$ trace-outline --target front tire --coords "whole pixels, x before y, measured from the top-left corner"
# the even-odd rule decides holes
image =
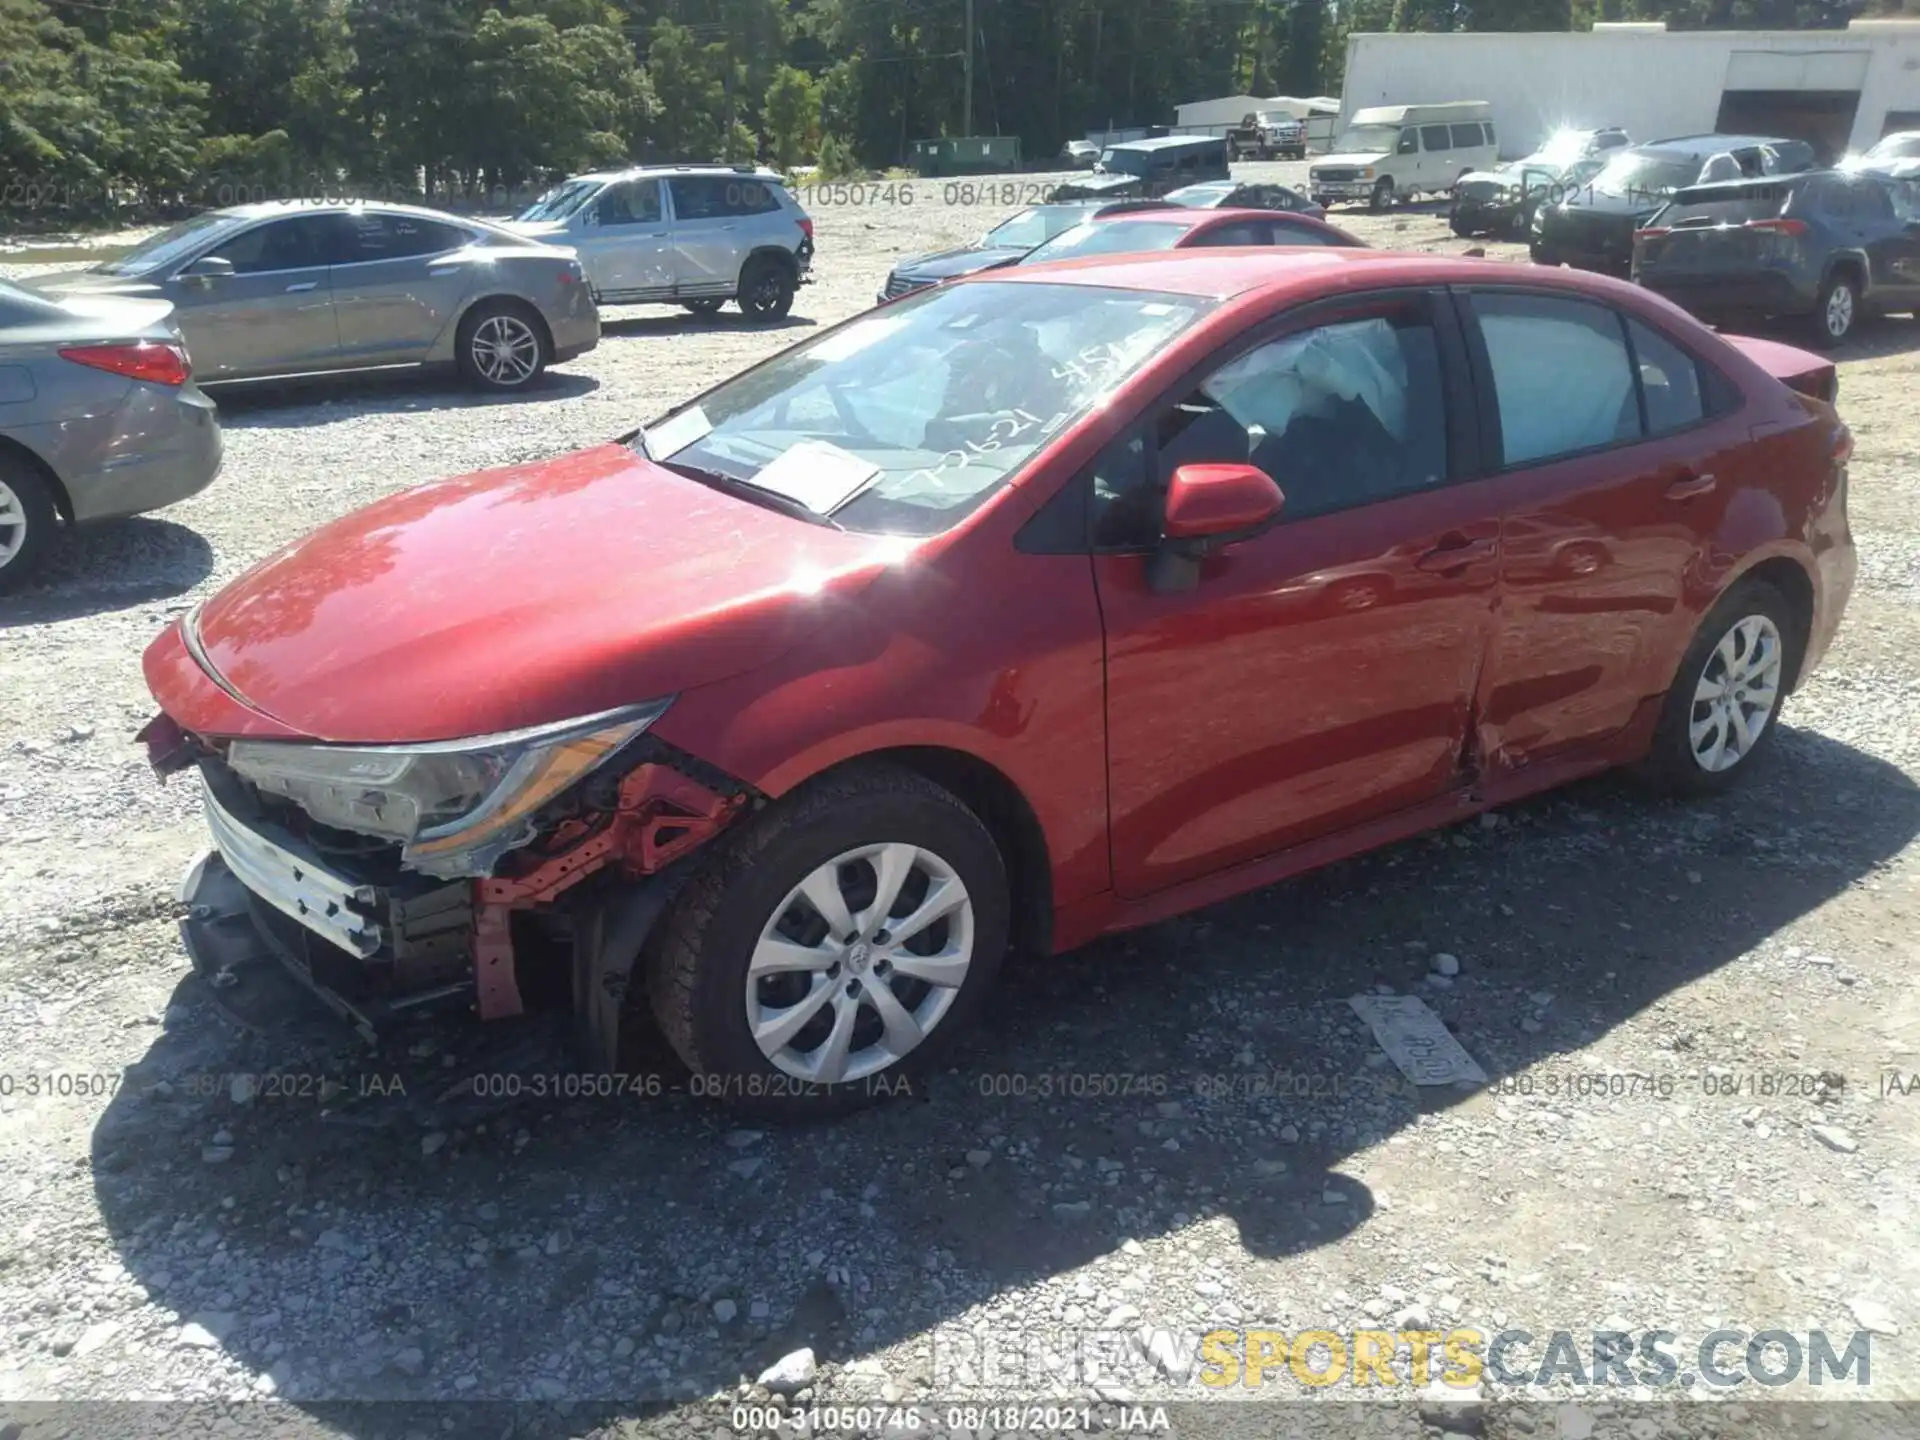
[[[1382,212],[1391,208],[1395,201],[1395,188],[1391,177],[1382,177],[1376,184],[1369,198],[1369,210],[1376,212]]]
[[[783,319],[790,312],[797,288],[796,278],[790,266],[771,256],[764,256],[749,262],[742,273],[736,302],[744,315],[757,320],[768,321]]]
[[[474,388],[490,393],[514,393],[535,385],[552,358],[544,327],[536,315],[522,303],[505,299],[481,301],[463,318],[456,339],[456,354],[462,374]]]
[[[936,1061],[977,1014],[996,975],[1007,944],[1010,902],[1003,858],[984,824],[955,797],[914,772],[876,763],[817,780],[740,828],[680,895],[646,961],[648,1002],[663,1034],[694,1075],[694,1092],[722,1099],[737,1110],[777,1120],[804,1120],[852,1111],[893,1094],[904,1080]]]
[[[28,464],[11,455],[0,454],[0,593],[25,583],[45,558],[55,539],[57,513],[47,481]]]
[[[1726,789],[1751,770],[1754,761],[1771,743],[1791,678],[1798,672],[1801,626],[1791,604],[1778,589],[1762,580],[1738,582],[1711,611],[1690,645],[1667,696],[1642,773],[1662,788],[1677,794],[1710,794]]]

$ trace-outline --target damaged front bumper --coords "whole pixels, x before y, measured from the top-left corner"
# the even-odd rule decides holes
[[[198,767],[213,849],[191,868],[182,886],[184,946],[225,1010],[251,1028],[274,1029],[316,1000],[373,1046],[404,1022],[442,1011],[471,1012],[488,1021],[524,1014],[531,994],[545,1001],[570,992],[606,993],[610,965],[623,981],[634,955],[610,955],[585,938],[606,933],[592,913],[687,856],[725,826],[752,798],[745,788],[663,744],[643,736],[600,812],[575,804],[543,823],[533,844],[504,856],[488,877],[443,880],[404,866],[399,847],[314,826],[287,801],[263,795],[226,765],[217,750],[156,721],[148,740],[157,770]]]

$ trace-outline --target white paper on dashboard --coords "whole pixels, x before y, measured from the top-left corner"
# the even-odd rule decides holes
[[[658,461],[667,459],[703,438],[713,429],[700,405],[693,405],[642,431],[642,438],[648,458]]]
[[[796,501],[815,513],[826,515],[867,486],[881,471],[878,466],[825,441],[810,439],[798,442],[750,478],[752,484]]]

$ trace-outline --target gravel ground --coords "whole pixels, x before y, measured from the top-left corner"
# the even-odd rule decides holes
[[[777,1390],[820,1402],[933,1407],[895,1417],[895,1434],[1021,1433],[1074,1418],[956,1410],[947,1401],[1041,1397],[1099,1408],[1092,1425],[1125,1420],[1127,1402],[1217,1400],[1168,1412],[1178,1433],[1591,1435],[1920,1434],[1920,1412],[1829,1403],[1814,1417],[1782,1399],[1920,1401],[1920,1105],[1895,1082],[1920,1070],[1920,846],[1919,324],[1887,321],[1842,354],[1842,410],[1858,437],[1851,502],[1863,569],[1844,630],[1824,668],[1790,704],[1773,762],[1733,797],[1681,807],[1605,779],[1010,975],[975,1044],[921,1096],[826,1128],[757,1134],[674,1088],[618,1100],[520,1101],[477,1118],[414,1113],[381,1129],[332,1122],[398,1073],[413,1095],[460,1056],[425,1043],[375,1064],[320,1045],[290,1050],[227,1027],[184,964],[170,890],[203,838],[188,786],[158,787],[131,737],[150,712],[138,655],[160,624],[267,552],[345,510],[426,479],[599,442],[810,329],[866,307],[895,256],[968,238],[1014,207],[944,203],[949,186],[920,181],[912,203],[817,204],[819,276],[777,331],[646,308],[610,312],[604,342],[527,400],[489,402],[433,380],[283,390],[223,400],[229,460],[209,492],[164,513],[84,533],[38,587],[0,604],[0,1418],[4,1435],[201,1431],[218,1422],[286,1434],[738,1434],[760,1418],[711,1401]],[[1305,1386],[1285,1367],[1215,1392],[1191,1349],[1207,1330],[1458,1329],[1531,1331],[1510,1370],[1539,1366],[1562,1330],[1589,1365],[1592,1331],[1673,1331],[1682,1374],[1710,1331],[1872,1332],[1871,1385],[1597,1388],[1561,1367],[1546,1386],[1490,1377],[1452,1408],[1223,1402],[1411,1393]],[[1408,1092],[1346,1002],[1364,990],[1422,995],[1495,1080],[1487,1089]],[[1433,214],[1335,216],[1372,243],[1463,250]],[[1079,1360],[1047,1367],[1035,1340]]]

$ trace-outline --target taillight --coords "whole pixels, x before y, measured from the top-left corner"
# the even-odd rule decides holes
[[[1797,237],[1805,235],[1808,228],[1805,222],[1797,219],[1780,218],[1745,221],[1745,229]]]
[[[183,385],[191,376],[191,368],[186,350],[180,345],[162,342],[141,342],[137,343],[71,347],[60,350],[61,357],[75,363],[125,376],[132,379],[171,386]]]
[[[1635,241],[1650,239],[1666,236],[1670,233],[1670,227],[1649,227],[1638,229],[1633,233]]]
[[[810,242],[814,240],[814,223],[810,217],[802,217],[798,222],[800,228],[806,239]]]

